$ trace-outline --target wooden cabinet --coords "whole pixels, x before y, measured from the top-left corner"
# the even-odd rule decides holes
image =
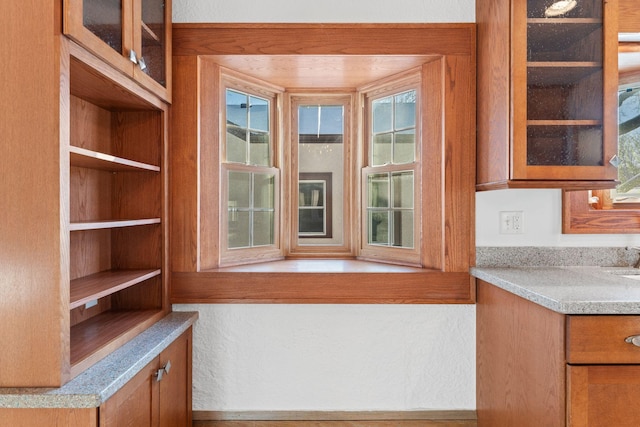
[[[477,312],[477,398],[478,426],[505,427],[511,426],[624,427],[637,426],[635,403],[640,399],[640,348],[625,340],[640,333],[640,316],[604,315],[565,315],[556,313],[478,279]]]
[[[80,391],[66,395],[69,391],[61,392],[56,403],[42,402],[34,407],[29,407],[29,398],[14,407],[0,407],[0,419],[3,425],[19,427],[38,427],[42,426],[73,427],[191,427],[191,373],[192,329],[190,325],[180,335],[130,379],[116,392],[98,407],[64,407],[77,404],[81,401],[86,404],[83,394],[90,393],[91,388],[100,389],[95,383],[101,383],[100,379],[92,378],[92,384],[80,386]],[[99,399],[102,392],[91,396],[91,400]],[[102,381],[102,387],[111,387],[109,383]]]
[[[168,106],[165,101],[96,55],[62,35],[61,2],[47,2],[34,9],[20,4],[8,3],[0,19],[3,37],[0,57],[7,59],[0,68],[0,99],[5,107],[0,125],[0,138],[3,142],[0,188],[4,200],[0,223],[0,280],[0,339],[9,344],[0,348],[0,359],[12,368],[0,371],[0,387],[59,387],[166,315],[170,310],[167,294],[168,282],[168,180],[166,170],[168,127]]]
[[[590,0],[550,3],[543,0],[477,0],[476,5],[478,28],[478,104],[477,189],[514,188],[612,188],[617,175],[614,158],[617,148],[617,1]]]
[[[170,102],[171,86],[171,0],[64,0],[64,33],[121,71],[131,76],[138,82],[164,99]]]
[[[165,266],[166,262],[166,175],[164,166],[167,132],[167,105],[141,91],[136,94],[121,85],[109,68],[78,46],[70,43],[70,86],[69,109],[70,126],[68,171],[69,177],[70,317],[70,361],[72,377],[167,313]]]
[[[100,427],[184,427],[191,426],[191,327],[183,335],[144,368],[120,390],[99,408]]]

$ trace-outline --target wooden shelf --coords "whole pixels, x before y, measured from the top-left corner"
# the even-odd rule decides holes
[[[142,34],[143,40],[147,41],[151,41],[158,45],[161,45],[161,40],[160,38],[153,29],[152,29],[143,21],[141,21]]]
[[[72,309],[83,305],[88,302],[114,293],[120,290],[130,287],[161,274],[161,269],[149,269],[145,270],[111,270],[93,274],[88,276],[76,279],[71,281],[70,290],[70,308]]]
[[[159,172],[161,167],[126,159],[95,151],[75,146],[70,146],[70,162],[71,166],[90,168],[115,172],[122,171],[144,171]]]
[[[72,327],[70,331],[70,353],[71,373],[72,377],[111,352],[138,334],[166,314],[160,309],[153,310],[108,311],[102,313]]]
[[[573,84],[597,72],[602,71],[603,64],[599,62],[528,62],[527,65],[528,72],[527,85],[562,85]]]
[[[592,24],[598,24],[602,26],[603,20],[599,18],[528,18],[526,23],[530,24],[559,25]]]
[[[112,220],[90,221],[75,222],[70,224],[70,231],[77,231],[96,230],[114,228],[118,228],[138,226],[157,224],[161,222],[160,218],[148,218],[146,219],[124,220]]]
[[[602,126],[602,120],[527,120],[527,126]]]

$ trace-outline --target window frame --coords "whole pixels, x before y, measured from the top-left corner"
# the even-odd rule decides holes
[[[631,234],[640,233],[640,208],[635,204],[623,204],[615,205],[611,197],[611,189],[595,189],[576,191],[562,190],[562,234]],[[637,77],[622,79],[622,74],[619,88],[623,89],[627,87],[637,86]]]
[[[218,265],[222,267],[278,260],[283,258],[283,250],[280,237],[281,210],[280,205],[280,187],[281,171],[278,153],[281,145],[280,134],[278,123],[281,119],[278,112],[283,92],[279,88],[241,74],[233,70],[222,69],[220,75],[219,94],[219,114],[220,118],[219,135],[219,178],[220,207],[219,212],[219,258]],[[242,248],[228,248],[229,218],[229,210],[228,201],[229,189],[228,175],[232,171],[255,174],[266,174],[274,176],[274,202],[273,225],[274,240],[272,245],[255,246]],[[248,96],[253,96],[268,100],[269,108],[269,166],[257,165],[227,161],[227,139],[226,100],[227,90],[232,90]]]
[[[257,24],[210,23],[206,24],[175,24],[173,30],[173,93],[170,154],[171,192],[171,279],[170,303],[291,303],[386,304],[473,303],[475,299],[475,282],[468,269],[475,263],[475,213],[476,61],[476,25],[471,23],[405,24]],[[423,107],[424,116],[435,122],[424,137],[425,149],[434,154],[432,163],[422,165],[422,175],[429,184],[422,208],[427,227],[423,227],[423,269],[352,260],[287,260],[221,269],[217,263],[219,217],[208,214],[219,207],[216,170],[219,120],[217,101],[209,96],[219,83],[220,64],[215,59],[229,56],[254,63],[254,54],[259,64],[278,56],[299,56],[336,57],[426,55],[431,59],[423,67],[423,93],[433,93],[433,101]]]
[[[421,222],[422,189],[426,187],[422,185],[422,129],[425,124],[421,122],[423,95],[421,88],[422,82],[422,74],[420,69],[406,71],[402,76],[394,76],[381,82],[376,82],[362,90],[362,95],[364,108],[363,131],[364,136],[362,157],[363,165],[361,172],[361,242],[359,250],[359,258],[378,262],[397,263],[423,268],[421,254],[422,243]],[[410,171],[414,173],[413,184],[413,247],[409,248],[369,244],[368,239],[368,176],[377,173],[393,173]],[[373,134],[372,118],[373,112],[373,102],[380,99],[397,95],[411,90],[416,90],[415,133],[414,161],[410,163],[394,163],[382,165],[372,165],[372,147],[371,143]]]
[[[354,202],[358,194],[354,191],[355,171],[358,165],[354,163],[357,146],[355,139],[356,131],[353,121],[356,110],[356,94],[352,91],[338,90],[334,93],[292,90],[285,93],[285,114],[284,126],[289,134],[285,139],[284,165],[288,172],[288,185],[292,188],[299,188],[299,144],[297,136],[298,107],[302,105],[344,105],[343,164],[343,190],[341,195],[343,208],[342,228],[343,244],[325,246],[321,245],[300,244],[298,233],[298,191],[289,191],[289,205],[285,207],[289,215],[285,227],[288,244],[284,255],[289,258],[319,258],[324,257],[343,258],[356,256],[355,243],[358,237],[352,230],[358,228],[353,224],[358,224],[355,210],[358,204]],[[290,187],[285,186],[285,191]]]

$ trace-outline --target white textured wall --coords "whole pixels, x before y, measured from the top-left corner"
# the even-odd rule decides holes
[[[475,409],[475,307],[467,305],[458,306],[436,305],[417,306],[407,305],[179,305],[175,310],[199,310],[200,318],[194,329],[194,410],[366,410]],[[473,0],[313,0],[173,0],[174,22],[471,22],[475,20]],[[623,246],[632,242],[640,243],[637,236],[561,236],[560,192],[552,190],[509,190],[481,193],[477,197],[477,245],[482,246]],[[523,210],[525,214],[525,234],[517,236],[498,234],[498,214],[499,210]]]
[[[513,189],[476,193],[476,246],[557,246],[570,247],[587,246],[591,247],[596,246],[619,247],[631,245],[640,245],[640,234],[600,235],[569,235],[562,234],[562,196],[560,190],[552,190]],[[499,234],[499,215],[500,211],[522,211],[524,215],[524,234]]]
[[[475,22],[475,2],[471,0],[305,0],[173,0],[173,22],[313,22],[324,23],[347,22]]]
[[[448,409],[473,409],[475,405],[474,306],[362,305],[228,305],[174,305],[175,310],[197,310],[201,315],[194,329],[193,410],[375,410]]]

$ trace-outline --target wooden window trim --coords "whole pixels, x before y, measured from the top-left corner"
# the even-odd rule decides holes
[[[250,78],[246,78],[231,70],[222,70],[220,77],[219,109],[218,116],[226,123],[226,114],[225,110],[227,88],[241,93],[263,98],[268,101],[270,110],[269,119],[270,136],[269,163],[273,166],[257,166],[223,161],[213,167],[219,172],[220,186],[218,190],[221,196],[219,221],[220,229],[217,234],[221,237],[218,246],[218,265],[222,266],[251,263],[260,260],[264,262],[282,259],[283,253],[280,237],[280,179],[281,171],[276,153],[279,149],[278,139],[279,135],[276,116],[278,97],[282,94],[282,90],[274,86],[269,86],[259,81]],[[228,236],[228,175],[230,171],[273,174],[275,182],[274,238],[274,243],[267,247],[256,247],[231,249],[227,248]],[[226,159],[227,139],[226,126],[221,126],[218,133],[220,159]]]
[[[607,202],[609,190],[593,190],[593,194],[600,199],[599,206],[592,207],[588,202],[589,196],[589,191],[575,191],[563,190],[562,198],[563,212],[563,218],[562,229],[564,234],[628,234],[640,232],[640,209],[630,209],[612,208]]]
[[[364,100],[365,124],[363,149],[364,153],[364,166],[361,171],[361,192],[362,196],[361,209],[361,236],[360,259],[420,266],[429,262],[421,256],[422,239],[425,234],[421,228],[423,224],[428,227],[421,219],[422,196],[421,189],[425,195],[438,191],[432,188],[428,190],[430,183],[422,181],[421,164],[437,165],[437,160],[428,158],[429,152],[423,149],[422,130],[435,126],[441,112],[429,114],[422,114],[422,106],[433,101],[428,97],[440,95],[441,91],[436,91],[429,93],[422,90],[423,74],[421,69],[407,72],[405,76],[386,82],[378,82],[362,91]],[[414,219],[414,248],[403,248],[370,244],[368,240],[368,198],[367,177],[372,174],[401,172],[410,170],[414,175],[414,205],[413,209]],[[415,156],[413,162],[404,164],[372,165],[371,141],[372,133],[371,115],[373,110],[372,103],[376,100],[398,94],[413,89],[417,95],[415,133]]]
[[[285,96],[285,105],[289,113],[284,123],[290,133],[297,132],[298,109],[300,105],[314,104],[321,105],[340,105],[344,107],[343,162],[343,187],[340,195],[333,195],[342,198],[343,211],[342,216],[342,243],[326,247],[322,245],[301,244],[297,233],[298,227],[298,193],[293,191],[288,201],[289,220],[285,225],[287,230],[288,244],[285,256],[289,258],[319,258],[323,257],[338,258],[354,257],[356,236],[353,231],[354,211],[354,190],[353,186],[355,139],[353,119],[357,108],[355,96],[353,92],[336,89],[335,93],[331,93],[307,91],[303,93],[292,91]],[[290,185],[294,188],[298,187],[300,174],[298,161],[300,145],[293,137],[285,141],[284,166],[289,178]]]
[[[173,84],[171,164],[172,200],[171,230],[172,276],[170,298],[173,303],[472,303],[475,299],[475,282],[469,273],[469,267],[475,264],[475,96],[476,36],[474,24],[176,24],[173,28]],[[215,147],[219,124],[208,96],[217,92],[215,76],[220,70],[207,55],[428,55],[434,59],[425,69],[427,89],[442,93],[433,105],[421,106],[426,115],[436,110],[442,113],[437,125],[423,130],[424,149],[437,154],[438,163],[422,165],[423,180],[430,183],[430,198],[423,197],[422,218],[429,225],[421,250],[429,261],[420,269],[353,260],[315,260],[326,263],[327,269],[320,271],[307,269],[309,260],[288,260],[259,264],[265,271],[253,271],[259,265],[219,268],[215,265],[218,217],[205,215],[219,205],[219,193],[203,191],[207,186],[216,185],[217,177],[210,165],[219,160]],[[213,117],[209,123],[202,117]]]

